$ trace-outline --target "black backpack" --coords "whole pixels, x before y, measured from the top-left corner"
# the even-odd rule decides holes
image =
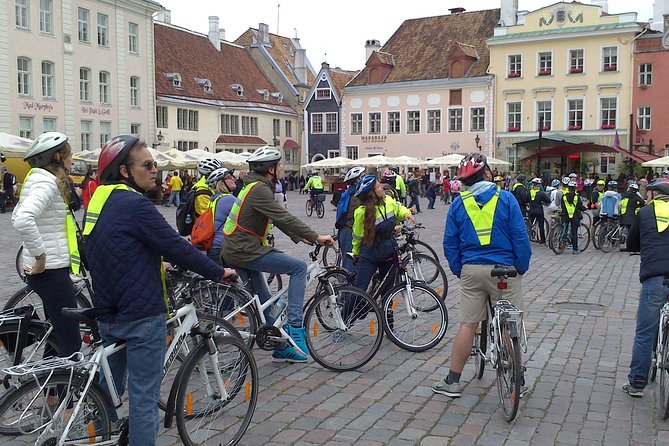
[[[181,236],[187,236],[191,235],[193,226],[197,217],[195,214],[195,202],[197,197],[203,195],[212,196],[211,191],[207,189],[203,189],[197,190],[191,189],[186,195],[182,203],[176,208],[176,223],[178,231]]]

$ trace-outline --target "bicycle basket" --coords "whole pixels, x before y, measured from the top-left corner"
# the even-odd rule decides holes
[[[326,195],[323,193],[319,194],[317,196],[318,201],[323,202],[326,200]]]

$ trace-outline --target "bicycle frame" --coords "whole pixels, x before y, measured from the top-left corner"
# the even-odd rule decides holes
[[[663,306],[660,311],[660,319],[658,327],[658,338],[656,348],[656,358],[657,362],[656,367],[668,368],[669,364],[663,364],[659,362],[663,360],[664,351],[663,350],[664,342],[664,338],[663,327],[669,324],[669,300]]]

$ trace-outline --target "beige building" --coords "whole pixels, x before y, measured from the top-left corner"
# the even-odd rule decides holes
[[[33,138],[45,131],[57,130],[67,134],[75,151],[99,148],[110,136],[121,133],[132,133],[145,138],[150,145],[155,140],[155,121],[153,35],[153,13],[162,8],[157,2],[143,0],[120,0],[113,2],[86,0],[0,0],[0,37],[0,63],[5,69],[0,71],[0,131]]]

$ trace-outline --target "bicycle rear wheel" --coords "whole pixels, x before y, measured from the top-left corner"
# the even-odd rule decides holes
[[[519,404],[521,388],[521,354],[518,336],[513,336],[507,322],[503,320],[500,323],[499,342],[497,360],[497,386],[503,412],[506,420],[510,422],[514,419],[517,413]]]
[[[313,212],[313,208],[311,199],[308,199],[306,202],[306,212],[307,216],[312,216]]]
[[[314,360],[324,367],[336,371],[349,371],[357,369],[368,363],[380,348],[383,337],[383,331],[381,319],[381,312],[378,306],[368,294],[359,289],[347,286],[336,288],[334,297],[325,292],[321,293],[314,298],[306,312],[304,321],[307,343],[310,353]],[[338,324],[339,319],[344,324],[345,328]]]
[[[429,255],[421,253],[413,253],[413,265],[410,265],[408,256],[402,261],[402,265],[413,280],[417,282],[423,282],[438,294],[442,301],[445,301],[448,290],[448,279],[445,271],[438,261]],[[437,308],[436,306],[432,308],[426,308],[426,312]]]
[[[183,373],[179,382],[176,403],[176,418],[179,435],[185,445],[234,445],[242,438],[250,423],[257,403],[258,391],[258,375],[256,362],[251,352],[241,340],[231,336],[216,336],[210,340],[215,343],[215,354],[226,394],[221,396],[214,372],[212,358],[209,354],[207,344],[201,343],[198,349],[190,354],[183,366]]]
[[[480,322],[479,331],[475,334],[473,347],[471,355],[474,357],[475,371],[475,375],[477,379],[481,379],[484,372],[486,361],[485,357],[483,356],[486,352],[487,347],[488,319]]]
[[[601,224],[600,228],[598,241],[600,250],[605,253],[609,253],[613,250],[615,241],[612,239],[615,234],[616,228],[615,224],[610,223],[606,223],[602,225]]]
[[[73,407],[80,401],[87,379],[87,375],[75,373],[71,375],[69,370],[54,371],[51,377],[45,374],[26,381],[18,388],[5,396],[0,404],[0,432],[6,435],[20,435],[39,434],[46,428],[50,433],[44,433],[43,444],[57,444],[67,423],[61,411],[59,419],[51,423],[57,409],[62,400],[63,407]],[[109,409],[113,405],[95,381],[90,387],[82,402],[82,406],[63,445],[101,442],[111,439],[111,425]]]
[[[428,286],[418,283],[411,283],[411,287],[408,291],[405,282],[390,290],[383,298],[382,310],[384,328],[390,340],[399,347],[412,352],[420,352],[428,350],[438,344],[443,338],[448,325],[448,311],[437,293]]]
[[[439,258],[437,252],[428,244],[427,243],[420,240],[415,239],[413,244],[416,249],[419,253],[426,254],[428,254],[432,257],[438,262],[439,262]]]
[[[663,338],[662,355],[658,360],[657,367],[659,374],[660,411],[659,415],[663,420],[667,420],[669,417],[669,325],[659,328],[663,330]]]
[[[600,249],[599,246],[599,235],[602,227],[602,223],[601,220],[592,226],[591,234],[592,238],[592,242],[595,249]]]
[[[564,230],[565,232],[564,226],[561,225],[554,230],[551,236],[551,248],[554,253],[558,255],[562,254],[566,247],[566,241],[564,235]]]
[[[16,255],[15,261],[15,265],[17,273],[23,282],[26,282],[26,275],[24,262],[23,257],[23,249],[24,249],[23,245],[21,245]]]
[[[316,214],[318,218],[323,218],[324,216],[325,211],[323,202],[317,201],[316,206]]]
[[[5,310],[30,305],[36,310],[36,314],[40,320],[46,320],[42,299],[33,289],[26,285],[11,296],[3,308]],[[92,306],[90,301],[83,292],[84,288],[80,290],[76,283],[75,285],[77,291],[75,295],[78,308],[89,308]]]
[[[577,234],[578,236],[578,241],[579,251],[581,252],[585,251],[588,247],[590,243],[590,232],[588,228],[585,224],[581,223],[578,228]]]
[[[656,332],[653,344],[651,365],[649,373],[649,382],[655,382],[657,374],[658,364],[657,350],[659,337],[659,331],[663,328],[660,326],[657,334]]]

